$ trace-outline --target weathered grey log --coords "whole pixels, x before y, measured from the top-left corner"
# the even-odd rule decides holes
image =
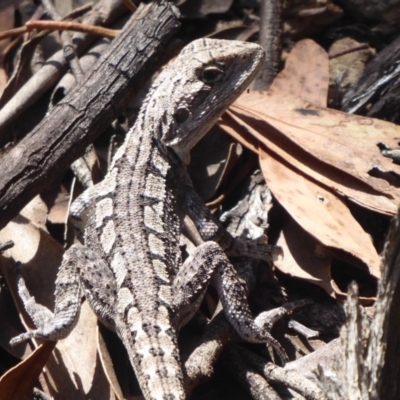
[[[400,293],[400,211],[392,222],[388,237],[386,241],[382,271],[382,277],[378,287],[378,291],[377,300],[375,306],[375,314],[371,323],[367,357],[367,362],[369,365],[371,373],[371,399],[399,399],[400,395],[400,355],[399,351],[400,331],[400,319],[399,315]]]
[[[369,62],[357,82],[353,84],[345,94],[342,101],[342,111],[388,120],[395,123],[399,123],[400,119],[400,113],[398,105],[398,93],[400,85],[400,69],[399,65],[400,55],[400,36],[381,51],[374,59]]]
[[[112,120],[118,116],[143,83],[160,67],[160,56],[165,50],[166,43],[179,28],[178,13],[177,9],[165,1],[159,1],[142,7],[135,13],[119,35],[87,76],[81,86],[76,88],[54,107],[46,118],[12,150],[1,160],[0,191],[0,229],[4,227],[27,203],[62,172],[66,170],[70,164],[84,153],[86,147],[105,130]]]
[[[385,248],[382,269],[382,277],[379,283],[374,315],[370,324],[362,311],[358,302],[358,290],[355,282],[350,287],[346,307],[347,321],[342,333],[343,355],[340,365],[336,366],[335,371],[328,371],[321,367],[319,371],[319,378],[323,384],[326,395],[329,400],[355,399],[370,400],[394,400],[400,398],[400,355],[399,351],[400,333],[399,313],[400,295],[400,212],[392,222]]]

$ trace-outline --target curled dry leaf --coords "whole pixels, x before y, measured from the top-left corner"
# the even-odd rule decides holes
[[[380,277],[380,259],[369,237],[354,218],[342,198],[347,198],[362,206],[386,215],[394,215],[400,200],[400,193],[387,180],[376,177],[377,171],[381,171],[381,178],[390,173],[400,174],[400,169],[381,155],[378,144],[383,143],[390,147],[395,147],[400,137],[400,129],[392,123],[355,116],[324,108],[329,80],[328,57],[324,50],[308,39],[297,44],[288,58],[286,68],[276,79],[269,92],[250,92],[243,94],[222,119],[221,126],[244,145],[260,155],[264,175],[274,195],[296,222],[322,245],[344,252],[343,257],[355,265],[368,268],[374,277]],[[301,260],[295,260],[294,254],[297,250],[282,242],[288,249],[288,260],[284,258],[279,268],[298,277],[313,276],[328,293],[338,292],[335,283],[331,282],[329,265],[325,264],[319,276],[315,270],[311,273]]]
[[[287,93],[301,98],[315,105],[323,107],[327,104],[329,77],[329,57],[325,50],[310,39],[306,39],[298,42],[293,48],[286,61],[285,68],[274,80],[270,88],[269,92],[282,93]]]
[[[397,125],[384,121],[352,115],[330,109],[316,107],[295,96],[251,92],[241,97],[232,108],[232,114],[253,127],[252,132],[264,145],[289,162],[306,175],[362,206],[387,215],[394,215],[400,202],[400,191],[384,179],[384,175],[400,175],[400,168],[389,159],[382,156],[378,144],[383,143],[392,148],[396,148],[400,139],[400,129]],[[373,177],[374,171],[382,171],[382,178]]]
[[[78,399],[85,399],[89,397],[102,400],[114,399],[114,395],[102,368],[97,349],[97,318],[86,301],[82,303],[78,323],[72,332],[65,339],[58,341],[54,356],[50,358],[46,368],[47,376],[51,384],[51,390],[54,396],[58,393],[68,393],[69,398]],[[75,379],[79,376],[79,380]]]
[[[14,22],[15,6],[16,5],[12,4],[2,8],[0,14],[0,32],[6,31],[12,29],[14,26]],[[8,46],[11,40],[7,39],[0,41],[0,93],[3,91],[7,83],[7,74],[4,65],[4,61],[6,53],[7,46]]]
[[[13,368],[5,373],[0,379],[0,400],[31,400],[34,386],[36,383],[55,346],[55,342],[46,342],[35,350],[32,354]]]
[[[305,231],[312,235],[317,241],[325,246],[344,251],[355,257],[355,264],[359,259],[368,267],[371,274],[376,277],[380,277],[380,258],[375,249],[371,239],[354,218],[343,200],[336,195],[297,173],[260,148],[260,160],[262,171],[267,178],[267,182],[272,192],[279,202]]]
[[[97,343],[99,358],[105,375],[115,396],[119,400],[123,400],[128,396],[124,396],[124,394],[119,381],[118,380],[115,370],[117,366],[114,365],[106,344],[103,337],[101,333],[102,329],[97,328]],[[121,364],[122,369],[124,365],[128,364]]]
[[[205,201],[211,200],[219,190],[237,162],[242,152],[242,147],[225,134],[220,130],[213,130],[210,135],[206,135],[193,150],[191,154],[191,163],[189,166],[189,172],[191,175],[194,186],[198,192]]]
[[[16,260],[23,264],[23,274],[30,293],[36,298],[37,302],[53,310],[54,306],[54,284],[57,272],[62,260],[63,248],[49,234],[39,227],[40,221],[31,222],[32,215],[37,215],[38,208],[29,204],[24,210],[0,232],[0,244],[12,239],[16,245],[2,254],[3,259],[1,263],[2,271],[17,303],[20,312],[29,326],[33,328],[17,295],[14,272],[14,264]],[[45,374],[51,393],[68,393],[71,398],[85,398],[84,393],[92,393],[94,398],[107,400],[112,398],[109,385],[102,372],[97,355],[97,347],[95,338],[97,323],[97,318],[87,304],[83,302],[77,326],[67,338],[58,342],[54,352],[46,363]],[[79,383],[75,380],[79,375]],[[46,213],[42,213],[45,219]]]
[[[335,289],[332,285],[331,268],[332,258],[327,254],[319,255],[318,250],[318,242],[313,238],[297,224],[293,220],[288,218],[283,227],[277,243],[282,249],[285,257],[274,263],[277,268],[286,274],[306,280],[323,288],[330,296],[335,297]]]

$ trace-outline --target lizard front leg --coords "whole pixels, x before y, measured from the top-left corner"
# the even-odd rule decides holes
[[[107,177],[101,182],[88,188],[73,201],[70,208],[69,215],[71,221],[74,227],[77,238],[83,243],[84,241],[84,234],[90,212],[94,204],[102,194],[107,194],[115,188],[115,173]]]
[[[281,254],[281,250],[279,247],[255,240],[245,240],[233,238],[230,233],[226,231],[222,224],[216,219],[205,205],[204,202],[194,189],[186,170],[181,166],[180,177],[185,183],[185,187],[181,192],[184,198],[181,204],[183,209],[192,220],[196,227],[201,237],[205,242],[210,241],[214,241],[218,243],[228,256],[234,256],[232,257],[243,256],[263,260],[271,263],[273,259]]]
[[[12,346],[34,337],[54,341],[67,337],[75,326],[79,317],[81,297],[80,286],[84,289],[86,298],[101,321],[108,327],[113,327],[113,311],[114,307],[112,303],[116,296],[110,296],[110,291],[113,291],[115,285],[111,270],[107,266],[94,252],[82,246],[74,245],[65,252],[61,266],[56,279],[55,300],[55,306],[54,313],[36,302],[34,297],[30,295],[20,271],[20,266],[17,270],[17,278],[18,292],[24,304],[26,310],[32,319],[37,329],[18,335],[9,342]],[[95,281],[97,287],[92,287]]]
[[[279,343],[269,332],[274,322],[291,310],[284,307],[262,313],[254,319],[247,302],[247,291],[244,284],[239,279],[236,271],[222,249],[217,243],[210,241],[199,245],[194,252],[184,263],[178,273],[173,284],[173,292],[176,315],[174,323],[179,327],[185,324],[193,315],[200,304],[212,275],[215,276],[217,289],[221,300],[226,317],[237,332],[244,340],[257,343],[268,343],[274,347],[282,361],[287,361],[287,355]]]

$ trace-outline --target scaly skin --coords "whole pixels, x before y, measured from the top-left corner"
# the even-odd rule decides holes
[[[190,149],[203,137],[224,111],[243,91],[253,79],[263,61],[264,53],[259,45],[242,42],[202,39],[187,45],[177,58],[163,70],[153,85],[143,105],[135,125],[129,132],[124,143],[116,154],[109,172],[103,181],[87,191],[74,202],[71,215],[77,225],[84,229],[85,246],[73,246],[66,252],[57,280],[55,313],[46,315],[44,322],[34,319],[38,329],[13,339],[13,344],[34,336],[54,340],[67,335],[76,321],[79,310],[79,292],[76,288],[78,279],[85,290],[86,297],[101,320],[115,330],[125,345],[145,398],[149,400],[184,400],[183,377],[177,342],[180,306],[174,299],[173,280],[181,265],[179,242],[181,223],[178,211],[184,196],[181,186],[191,185],[183,172],[190,159]],[[212,250],[219,254],[220,249],[211,244]],[[225,254],[220,255],[223,264]]]

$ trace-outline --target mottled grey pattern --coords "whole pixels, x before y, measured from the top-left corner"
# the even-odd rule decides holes
[[[56,308],[54,314],[34,302],[25,288],[23,278],[19,278],[20,292],[30,314],[34,315],[36,305],[43,317],[34,317],[37,329],[13,339],[13,345],[31,337],[56,340],[67,335],[75,324],[79,313],[79,283],[84,290],[87,299],[102,322],[115,330],[125,345],[145,398],[161,400],[184,399],[183,376],[177,342],[177,329],[191,317],[200,303],[213,272],[217,273],[218,288],[227,316],[239,333],[247,340],[271,343],[284,359],[284,353],[279,344],[265,329],[254,322],[246,301],[246,293],[224,251],[231,255],[249,255],[257,258],[270,259],[271,249],[268,245],[234,240],[212,216],[193,189],[185,167],[190,159],[190,150],[217,120],[222,113],[250,83],[261,64],[264,56],[260,46],[242,42],[205,39],[195,41],[184,48],[178,58],[163,71],[155,82],[143,105],[136,123],[115,156],[109,172],[102,182],[90,188],[73,203],[71,216],[79,232],[84,232],[85,246],[73,246],[65,253],[56,284]],[[205,241],[185,263],[181,265],[179,239],[183,211],[192,218]]]

